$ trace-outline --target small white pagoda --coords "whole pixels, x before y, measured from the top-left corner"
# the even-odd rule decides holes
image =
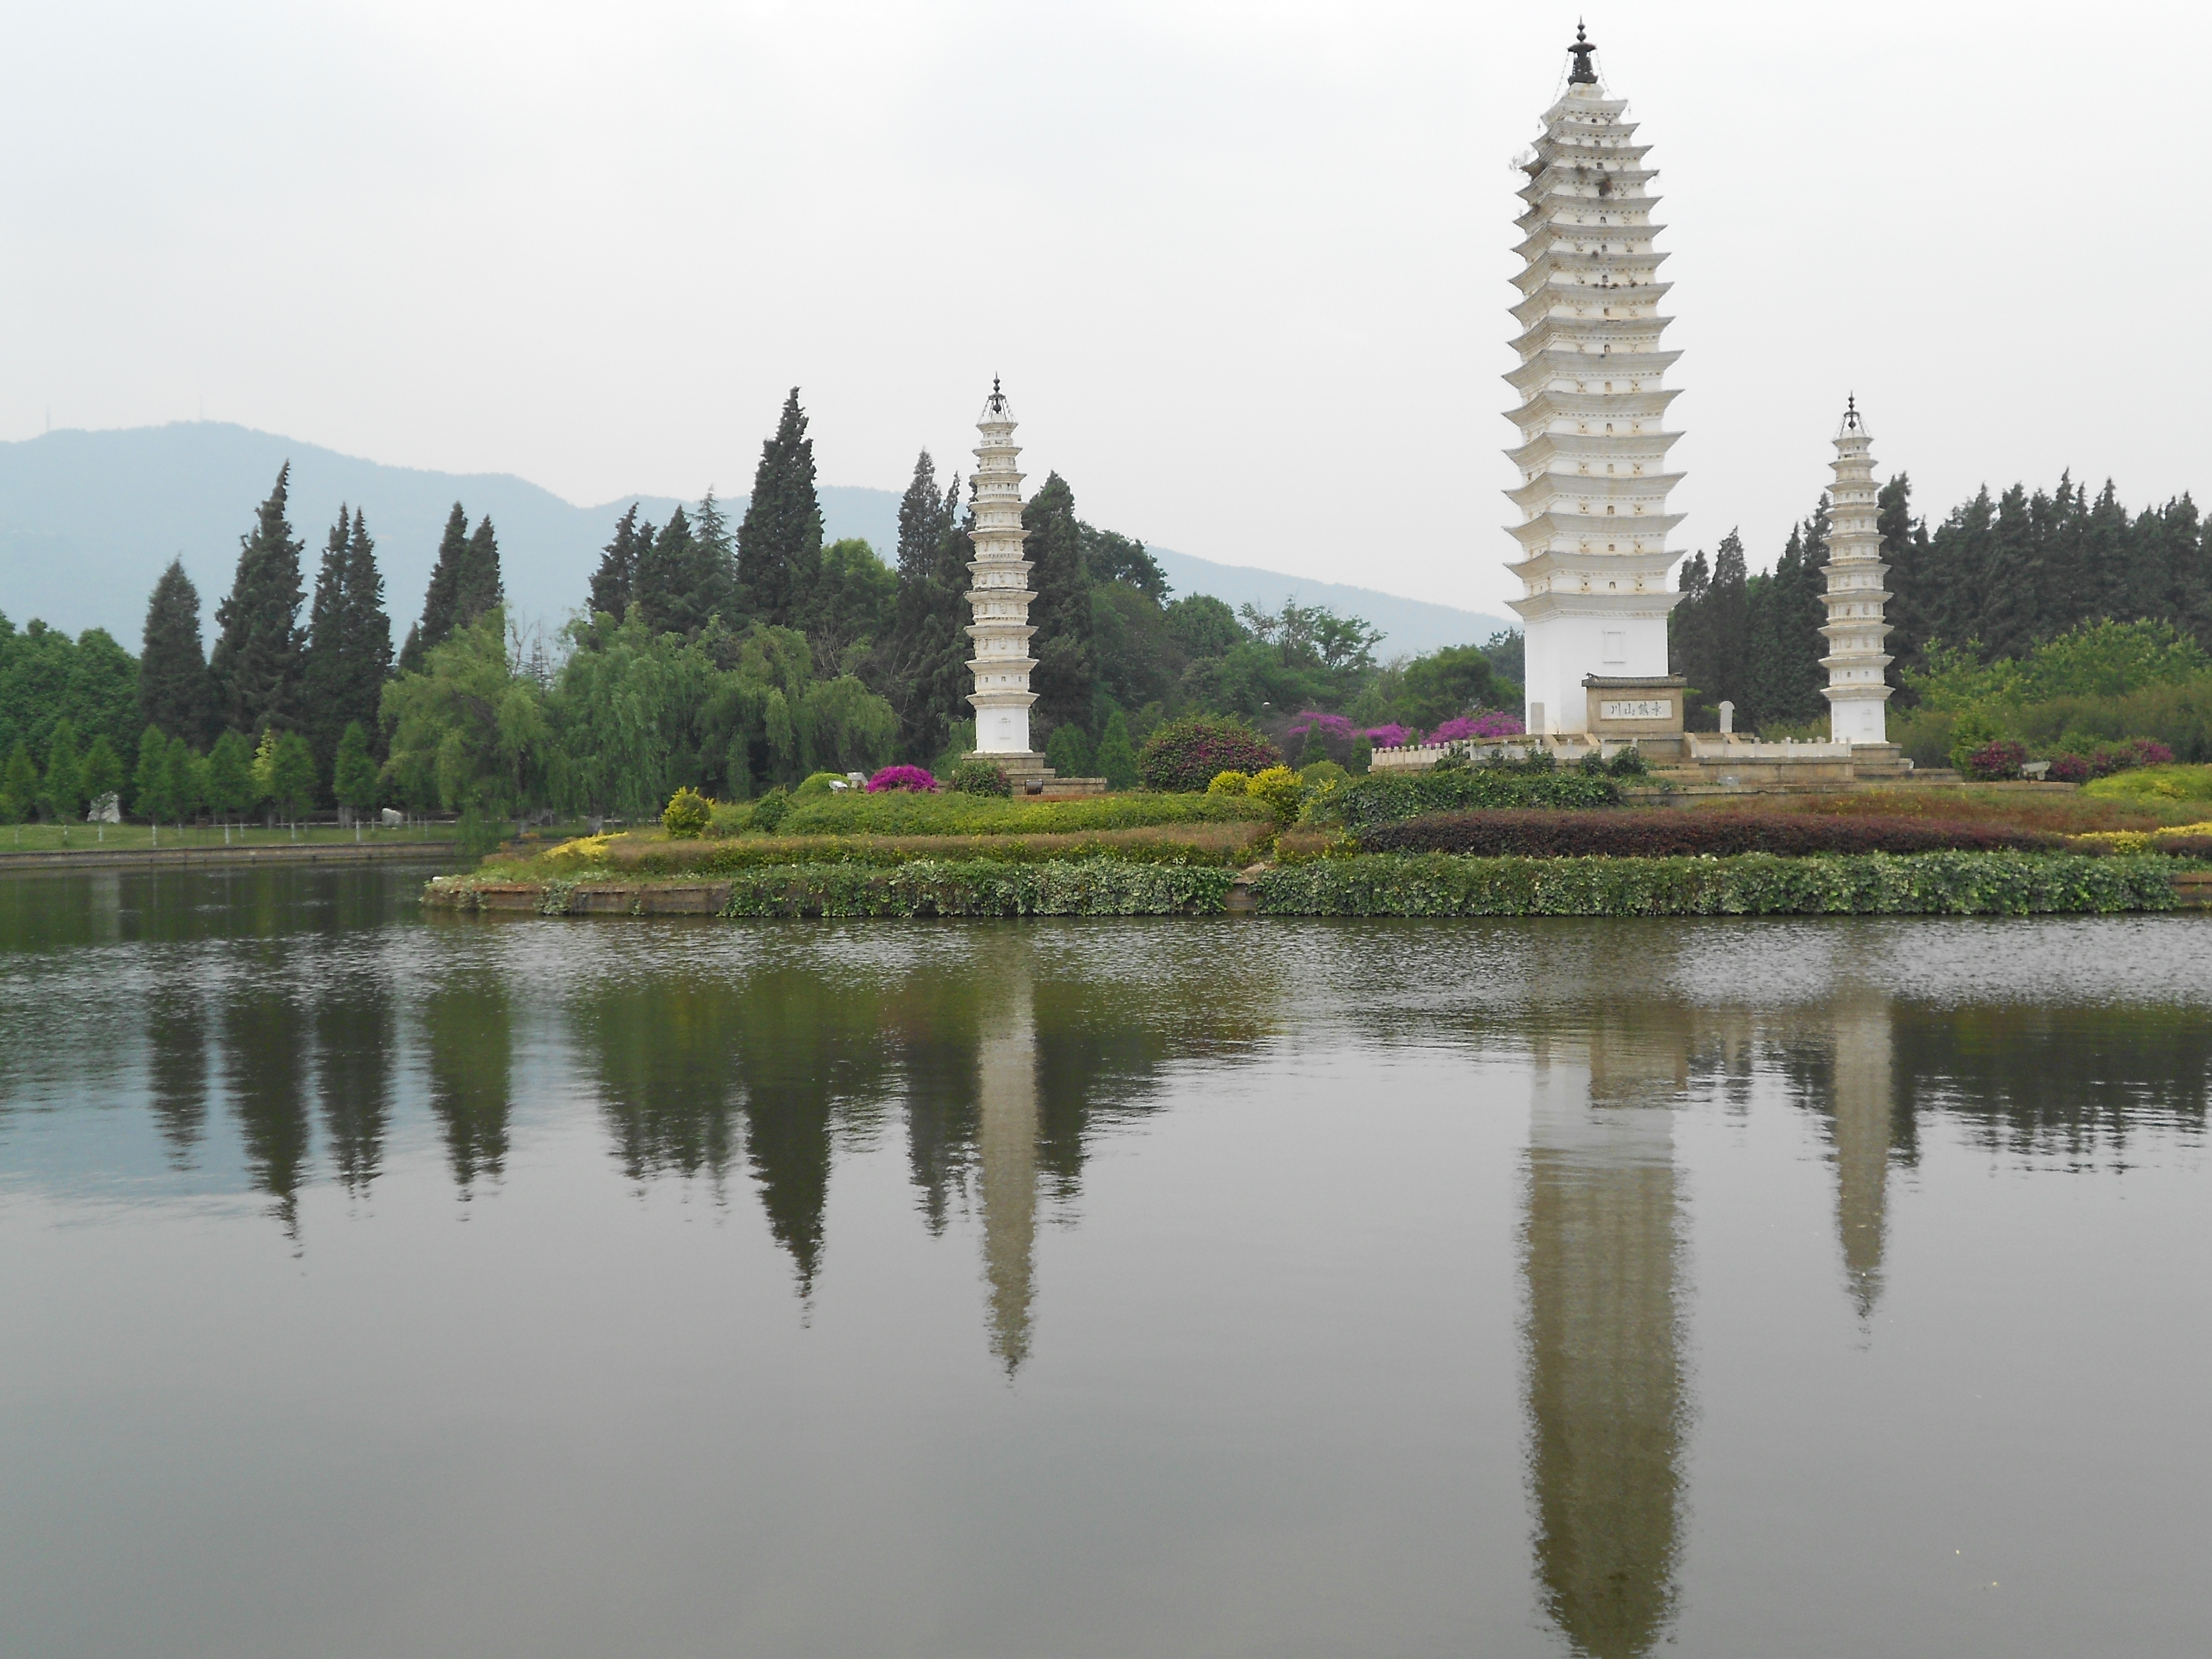
[[[968,699],[975,712],[978,755],[1016,774],[1042,771],[1042,758],[1030,750],[1030,709],[1036,699],[1030,689],[1030,673],[1037,665],[1030,653],[1029,606],[1036,596],[1026,581],[1033,565],[1024,557],[1023,505],[1012,410],[996,378],[978,426],[981,438],[973,480],[972,587],[966,596],[974,619],[968,629],[975,653],[968,664],[975,688]]]
[[[1870,434],[1853,396],[1847,400],[1847,409],[1837,433],[1826,602],[1829,620],[1820,631],[1828,642],[1830,653],[1820,659],[1831,679],[1823,694],[1831,704],[1832,740],[1857,744],[1886,744],[1886,703],[1893,693],[1885,677],[1892,658],[1883,648],[1890,626],[1884,619],[1886,566],[1881,559],[1877,493],[1874,477]]]
[[[1680,354],[1660,349],[1668,319],[1657,308],[1670,285],[1659,280],[1650,169],[1625,100],[1607,96],[1590,61],[1594,48],[1578,27],[1571,70],[1523,168],[1518,368],[1505,376],[1524,401],[1509,414],[1521,440],[1508,453],[1523,482],[1509,494],[1522,513],[1513,570],[1526,591],[1510,605],[1525,621],[1527,727],[1535,734],[1583,734],[1618,722],[1620,736],[1681,729],[1680,681],[1668,679],[1668,614],[1679,599],[1668,575],[1679,556],[1666,542],[1682,515],[1668,513],[1668,495],[1681,476],[1667,471],[1668,453],[1680,434],[1663,429],[1663,416],[1676,393],[1662,379]]]

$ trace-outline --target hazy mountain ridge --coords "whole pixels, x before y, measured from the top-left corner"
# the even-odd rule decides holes
[[[101,626],[135,652],[153,583],[171,556],[180,555],[201,594],[206,627],[231,581],[240,541],[283,464],[291,461],[291,523],[306,548],[302,573],[310,591],[322,542],[342,503],[362,507],[377,546],[396,642],[419,611],[441,529],[456,499],[473,520],[489,513],[498,530],[509,603],[523,618],[555,626],[579,605],[616,520],[632,501],[658,523],[679,502],[644,494],[581,507],[512,474],[457,474],[387,465],[226,422],[180,422],[161,427],[52,433],[0,446],[0,609],[19,626],[34,616],[72,633]],[[1272,609],[1289,597],[1360,614],[1386,631],[1386,654],[1480,641],[1506,622],[1453,607],[1255,568],[1224,565],[1153,547],[1176,593],[1200,592]],[[833,484],[819,490],[828,538],[862,537],[889,559],[896,548],[898,491]],[[745,496],[725,498],[732,520],[744,512]]]

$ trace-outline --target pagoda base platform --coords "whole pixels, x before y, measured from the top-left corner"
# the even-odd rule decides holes
[[[1108,789],[1108,781],[1102,778],[1064,778],[1058,776],[1042,755],[1033,752],[990,752],[977,750],[963,755],[963,761],[981,761],[996,767],[1006,775],[1017,794],[1058,798],[1103,794]]]

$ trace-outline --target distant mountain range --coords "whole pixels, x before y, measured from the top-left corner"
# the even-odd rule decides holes
[[[170,557],[180,555],[202,596],[207,629],[232,579],[240,541],[283,462],[291,461],[291,523],[307,550],[302,562],[310,590],[323,539],[342,502],[363,508],[385,576],[396,642],[419,611],[440,535],[456,500],[474,520],[488,512],[498,530],[509,603],[522,617],[556,625],[580,603],[615,521],[633,501],[657,524],[679,503],[668,497],[635,495],[580,507],[511,474],[462,475],[389,466],[230,423],[189,422],[110,431],[60,431],[0,446],[0,609],[19,626],[33,617],[73,633],[99,626],[136,651],[151,586]],[[1152,548],[1176,594],[1199,592],[1273,610],[1287,598],[1359,615],[1386,631],[1385,655],[1484,641],[1507,620],[1358,587],[1222,563]],[[896,548],[897,490],[829,485],[819,490],[828,538],[862,537],[888,558]],[[726,502],[733,521],[746,505],[738,495]]]

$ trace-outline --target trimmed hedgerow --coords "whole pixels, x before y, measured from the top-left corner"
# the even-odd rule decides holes
[[[1560,812],[1510,810],[1430,814],[1364,829],[1356,835],[1359,852],[1436,852],[1491,857],[1613,856],[1626,857],[1722,856],[1756,852],[1790,855],[1873,853],[1908,854],[1942,850],[2020,851],[2057,849],[2064,844],[2059,836],[1990,824],[1896,817],[1828,817],[1801,813],[1649,811]]]
[[[1218,913],[1224,909],[1234,873],[1225,869],[1148,865],[1100,858],[1088,861],[1018,865],[999,860],[927,861],[884,870],[851,864],[817,865],[738,872],[722,915],[727,917],[1008,917],[1027,915],[1123,915]]]
[[[567,876],[582,870],[595,878],[720,875],[743,869],[848,862],[887,867],[920,860],[994,859],[1012,862],[1079,861],[1103,857],[1146,864],[1242,865],[1255,855],[1272,827],[1262,820],[1232,823],[1164,825],[1046,835],[873,836],[750,836],[689,842],[596,839],[556,848],[534,864],[501,866],[500,874],[507,879],[538,879],[548,867]]]
[[[1788,857],[1755,853],[1727,859],[1473,858],[1439,854],[1360,855],[1279,867],[1253,878],[1250,891],[1259,913],[1291,915],[1667,915],[1807,914],[2018,915],[2058,912],[2098,913],[2174,908],[2171,860],[2164,858],[1941,852],[1909,855],[1869,854]]]
[[[1156,824],[1261,821],[1272,816],[1259,801],[1218,797],[1130,793],[1055,799],[1003,799],[948,792],[936,795],[900,792],[873,795],[854,792],[794,799],[777,829],[784,836],[1049,834],[1141,827]]]
[[[1254,775],[1283,763],[1283,755],[1262,736],[1239,720],[1195,714],[1164,724],[1149,735],[1138,757],[1139,775],[1146,788],[1165,792],[1204,792],[1216,775],[1229,769]]]
[[[1372,775],[1352,781],[1317,801],[1310,816],[1315,822],[1338,824],[1357,831],[1430,813],[1504,808],[1588,809],[1617,805],[1623,797],[1614,779],[1573,770],[1480,767],[1393,775]]]

